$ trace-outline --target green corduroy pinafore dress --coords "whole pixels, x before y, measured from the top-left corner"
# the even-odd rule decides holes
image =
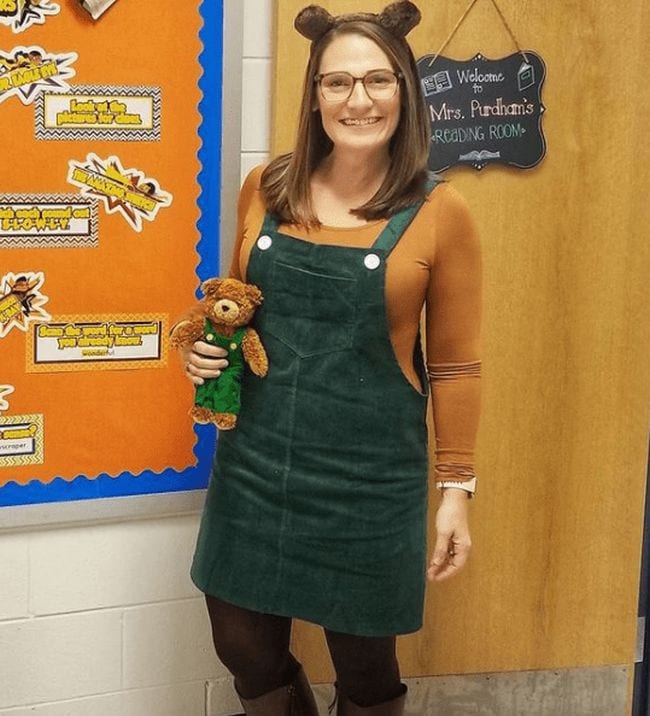
[[[241,411],[236,429],[220,433],[191,575],[199,589],[231,603],[260,612],[301,618],[338,632],[369,636],[383,636],[418,631],[422,622],[426,564],[427,453],[426,396],[408,382],[397,363],[390,340],[385,301],[386,260],[419,208],[418,204],[393,216],[370,249],[316,244],[280,233],[277,221],[268,213],[249,260],[247,280],[259,286],[265,297],[254,322],[269,356],[269,374],[262,380],[247,370],[243,378]],[[424,391],[427,385],[419,342],[414,356]]]

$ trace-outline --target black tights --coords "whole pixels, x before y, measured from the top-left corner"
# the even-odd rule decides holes
[[[210,595],[205,595],[212,628],[213,639],[218,658],[234,676],[236,689],[243,698],[255,698],[290,682],[299,668],[299,664],[289,650],[292,619],[287,617],[258,613],[225,602]],[[338,633],[325,629],[325,635],[336,674],[339,689],[354,703],[363,707],[375,705],[394,698],[401,692],[400,675],[395,650],[395,637],[366,637]]]

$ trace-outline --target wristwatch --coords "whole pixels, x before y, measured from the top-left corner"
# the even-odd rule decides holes
[[[476,477],[474,477],[469,480],[464,481],[456,480],[452,480],[436,481],[436,487],[441,490],[448,488],[456,488],[461,489],[469,493],[469,497],[473,496],[476,490]]]

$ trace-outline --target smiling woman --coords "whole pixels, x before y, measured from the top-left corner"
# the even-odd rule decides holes
[[[347,33],[341,35],[325,49],[320,64],[317,80],[320,90],[318,97],[318,107],[323,128],[333,145],[328,164],[342,153],[352,157],[361,153],[371,157],[376,162],[387,162],[389,143],[394,134],[400,120],[400,96],[397,79],[388,56],[373,40],[357,34]],[[368,188],[368,200],[376,193],[377,185]]]
[[[372,13],[357,13],[345,16],[348,20],[331,25],[315,6],[309,6],[296,21],[298,30],[310,39],[314,39],[305,76],[305,90],[301,103],[298,135],[294,152],[274,160],[265,171],[263,182],[270,209],[286,220],[307,225],[323,223],[323,217],[314,212],[311,180],[318,180],[318,169],[336,150],[338,141],[346,142],[345,135],[337,131],[344,126],[374,127],[348,147],[353,151],[367,149],[372,155],[364,157],[370,182],[363,180],[364,191],[354,198],[356,203],[351,213],[361,221],[380,218],[388,212],[408,206],[422,196],[426,175],[426,163],[429,147],[429,124],[412,53],[402,34],[391,32],[379,23],[368,21]],[[327,84],[323,95],[323,75],[342,72],[349,74],[343,100],[333,101]],[[389,92],[368,91],[369,80],[361,78],[375,69],[390,72]],[[414,16],[404,13],[405,34]],[[346,212],[346,221],[350,224],[350,213]]]
[[[192,571],[194,582],[206,595],[216,652],[231,671],[246,714],[318,714],[305,675],[288,648],[293,617],[323,626],[337,677],[339,716],[400,716],[406,699],[395,651],[395,637],[421,628],[425,581],[446,579],[464,566],[470,545],[466,505],[474,484],[473,451],[478,419],[479,379],[480,259],[477,237],[462,198],[428,171],[429,124],[412,53],[404,37],[421,17],[412,2],[396,2],[380,14],[360,13],[335,17],[312,5],[297,15],[296,28],[312,42],[300,113],[300,127],[295,150],[250,173],[239,200],[239,224],[230,275],[258,285],[265,297],[254,321],[269,356],[269,371],[263,382],[250,373],[242,377],[242,408],[236,430],[221,433]],[[436,515],[437,541],[427,569],[426,550],[428,450],[426,417],[428,385],[433,391],[437,442],[435,469],[443,497]],[[190,377],[197,384],[224,369],[223,354],[200,340],[186,357]],[[427,305],[426,368],[419,335],[420,315]]]

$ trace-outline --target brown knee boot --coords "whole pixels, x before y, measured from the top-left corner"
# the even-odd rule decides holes
[[[317,706],[306,676],[301,667],[290,683],[253,699],[245,699],[239,695],[246,716],[318,716]]]
[[[337,716],[401,716],[404,714],[407,692],[407,686],[402,683],[402,691],[400,695],[388,701],[369,707],[362,707],[358,706],[348,699],[342,692],[338,692],[338,697]]]

